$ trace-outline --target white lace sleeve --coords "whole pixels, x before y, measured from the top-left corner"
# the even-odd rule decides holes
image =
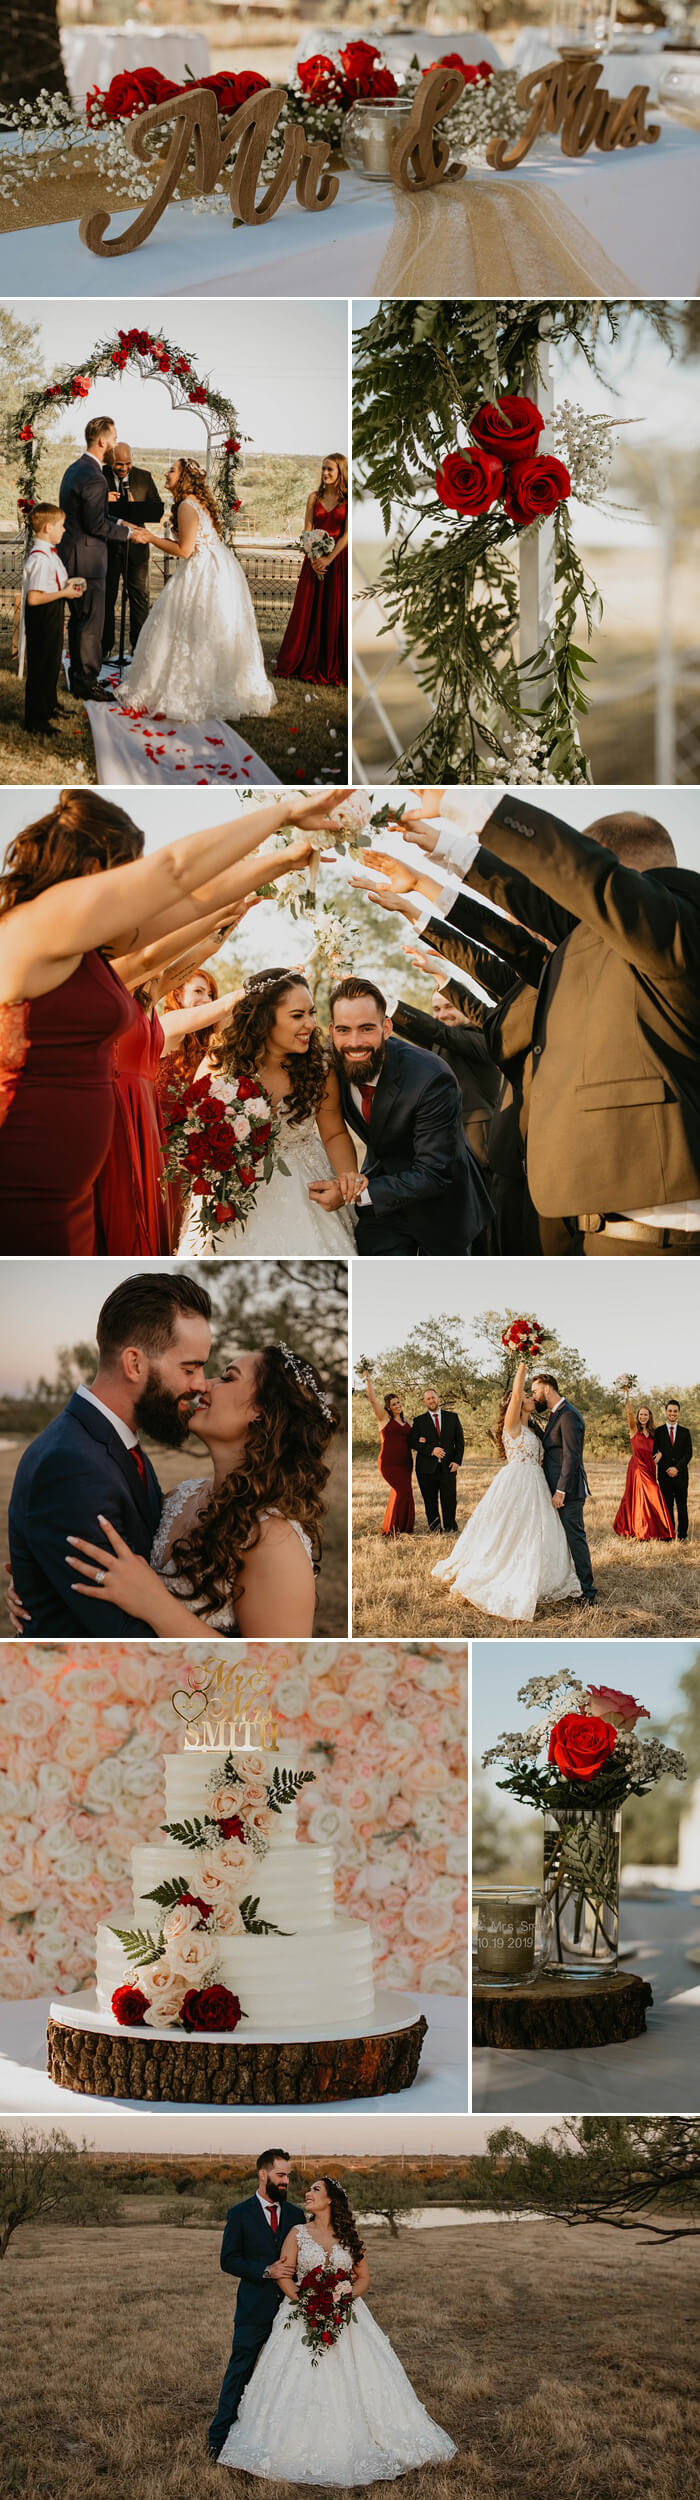
[[[160,1521],[152,1546],[151,1563],[154,1569],[162,1572],[165,1564],[175,1525],[193,1494],[199,1489],[208,1490],[207,1480],[200,1478],[184,1479],[164,1500]]]
[[[310,1539],[299,1522],[291,1519],[285,1519],[285,1524],[293,1529],[300,1541],[313,1568],[313,1551]],[[284,1514],[274,1508],[260,1513],[261,1519],[278,1518],[285,1518]]]

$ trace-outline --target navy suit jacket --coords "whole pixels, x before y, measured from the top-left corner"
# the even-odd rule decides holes
[[[148,1559],[163,1504],[156,1472],[145,1453],[146,1484],[116,1430],[90,1402],[75,1392],[61,1415],[39,1434],[20,1460],[11,1496],[9,1520],[12,1571],[19,1598],[31,1614],[26,1637],[89,1634],[97,1637],[149,1634],[149,1625],[109,1604],[89,1600],[71,1586],[72,1572],[66,1561],[68,1533],[82,1535],[97,1544],[104,1542],[97,1515],[102,1511],[136,1554]]]
[[[281,2296],[276,2282],[264,2279],[266,2267],[279,2258],[285,2238],[291,2229],[305,2220],[303,2209],[286,2200],[281,2205],[277,2232],[273,2234],[257,2195],[253,2195],[229,2210],[223,2235],[220,2262],[223,2271],[239,2278],[235,2323],[236,2345],[262,2343],[266,2338],[278,2307]]]
[[[551,1492],[563,1490],[566,1501],[584,1502],[590,1490],[583,1461],[585,1423],[582,1414],[568,1400],[563,1400],[554,1413],[550,1413],[544,1433],[544,1472]]]
[[[69,465],[61,481],[59,500],[66,517],[66,526],[58,551],[70,576],[101,580],[106,576],[109,543],[115,540],[122,544],[128,533],[124,520],[113,519],[108,500],[108,481],[96,458],[86,453]]]
[[[423,1253],[459,1253],[467,1250],[493,1212],[477,1163],[463,1135],[461,1094],[452,1070],[431,1054],[392,1035],[387,1043],[385,1060],[374,1094],[370,1122],[366,1123],[355,1103],[344,1070],[339,1074],[343,1118],[368,1143],[364,1166],[373,1213],[380,1219],[389,1217],[406,1237],[407,1249],[415,1244]]]

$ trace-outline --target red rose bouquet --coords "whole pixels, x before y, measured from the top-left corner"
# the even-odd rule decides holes
[[[571,494],[571,478],[563,463],[552,454],[539,454],[537,446],[545,422],[535,403],[524,397],[506,393],[498,403],[486,403],[471,420],[469,428],[474,441],[463,450],[449,453],[435,475],[436,490],[443,504],[464,516],[480,515],[500,502],[506,517],[518,530],[552,514]]]
[[[244,1225],[255,1204],[259,1188],[270,1181],[275,1164],[286,1176],[288,1168],[276,1152],[280,1129],[270,1103],[254,1078],[219,1075],[197,1078],[185,1087],[170,1132],[166,1179],[184,1179],[189,1185],[203,1236],[213,1241],[223,1225]]]
[[[311,2350],[312,2366],[316,2366],[323,2352],[336,2345],[345,2326],[353,2322],[352,2287],[347,2273],[333,2267],[328,2258],[322,2263],[305,2274],[298,2285],[298,2297],[285,2321],[285,2326],[292,2326],[299,2316],[303,2319],[304,2329],[302,2341]]]
[[[501,1342],[507,1354],[515,1354],[517,1361],[538,1359],[547,1336],[535,1318],[520,1317],[509,1325],[502,1334]]]

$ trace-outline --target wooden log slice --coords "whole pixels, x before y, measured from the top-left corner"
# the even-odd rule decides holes
[[[652,1986],[637,1975],[617,1971],[591,1979],[542,1976],[531,1985],[500,1990],[473,1988],[472,2037],[474,2047],[516,2048],[522,2050],[562,2050],[624,2042],[640,2035],[646,2028],[646,2010],[653,2002]]]
[[[266,2106],[376,2097],[409,2088],[416,2078],[427,2022],[422,2014],[407,2028],[349,2040],[303,2043],[255,2043],[240,2039],[209,2041],[204,2037],[167,2040],[148,2030],[137,2037],[74,2027],[50,2017],[47,2032],[47,2069],[52,2080],[64,2088],[95,2096],[177,2103]]]

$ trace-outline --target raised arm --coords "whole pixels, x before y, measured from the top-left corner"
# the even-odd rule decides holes
[[[387,1421],[387,1417],[375,1390],[369,1372],[365,1372],[362,1376],[369,1401],[381,1432],[383,1431]]]
[[[571,926],[581,922],[596,931],[621,957],[655,980],[700,979],[700,910],[686,890],[621,864],[614,852],[518,795],[517,804],[507,797],[500,801],[486,829],[488,842],[516,876],[508,880],[511,892],[517,890],[523,867],[536,869],[536,886],[544,909]],[[469,881],[481,883],[482,854]]]
[[[462,887],[447,911],[446,925],[466,941],[473,957],[473,977],[483,981],[484,986],[500,995],[512,982],[515,975],[537,990],[548,959],[550,949],[527,928],[474,902],[467,888]],[[431,939],[431,921],[424,932]]]
[[[504,1430],[514,1435],[518,1428],[520,1421],[523,1389],[526,1372],[526,1363],[524,1359],[519,1362],[515,1374],[509,1402],[504,1419]]]
[[[626,1407],[629,1435],[631,1442],[634,1438],[636,1433],[636,1421],[630,1402],[629,1392],[626,1393]]]
[[[427,943],[448,963],[456,966],[488,993],[489,1000],[494,1002],[504,996],[513,985],[513,970],[496,956],[465,935],[452,909],[446,920],[433,912],[422,933]],[[470,1005],[478,1015],[486,1011],[485,1003],[470,993]]]

